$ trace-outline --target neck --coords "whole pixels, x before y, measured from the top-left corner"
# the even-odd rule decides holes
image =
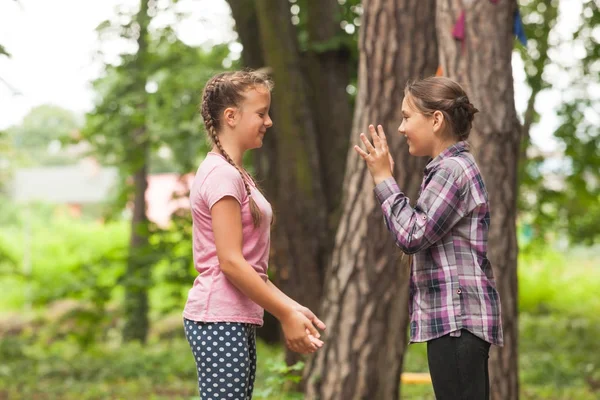
[[[435,146],[431,155],[431,158],[435,158],[442,152],[449,147],[457,143],[458,143],[458,141],[454,139],[447,139],[449,140],[442,141],[436,146]]]
[[[227,154],[234,162],[237,166],[241,167],[243,158],[244,150],[237,146],[233,143],[229,142],[225,137],[225,135],[220,135],[219,140],[223,149]],[[213,152],[223,155],[219,148],[215,144],[212,149]]]

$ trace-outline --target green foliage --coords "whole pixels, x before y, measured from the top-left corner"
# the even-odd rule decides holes
[[[0,393],[9,398],[34,398],[43,394],[49,399],[97,399],[116,398],[139,399],[190,399],[197,395],[195,365],[188,345],[182,331],[173,340],[151,341],[146,347],[135,343],[116,345],[109,342],[95,344],[82,351],[77,344],[68,338],[43,343],[30,336],[0,338],[0,358],[4,361],[0,367]],[[597,338],[600,333],[600,324],[595,315],[589,315],[584,318],[575,318],[565,314],[551,314],[543,316],[522,313],[520,317],[520,360],[521,398],[528,400],[592,400],[597,398],[600,379],[596,346]],[[294,372],[302,367],[301,362],[293,367],[285,367],[283,348],[271,347],[258,342],[257,380],[255,384],[255,398],[273,400],[298,400],[304,398],[302,394],[291,391],[288,387],[296,381]],[[427,372],[426,344],[409,345],[405,368],[409,372]],[[414,385],[402,384],[403,399],[434,399],[430,384]]]
[[[35,306],[44,306],[56,300],[67,298],[81,299],[102,306],[108,301],[123,271],[128,229],[123,222],[106,224],[78,221],[64,217],[52,217],[47,215],[49,211],[39,205],[30,207],[30,247],[25,248],[23,220],[27,217],[21,215],[15,225],[9,226],[4,225],[0,233],[0,247],[9,250],[9,259],[13,260],[13,265],[20,264],[25,252],[29,252],[32,266],[31,272],[25,276],[17,268],[12,269],[13,273],[0,280],[0,289],[3,295],[0,301],[0,309],[22,308],[27,302]]]
[[[595,244],[600,236],[600,229],[597,223],[600,215],[600,133],[597,122],[599,117],[600,99],[593,91],[600,70],[599,63],[600,46],[594,33],[594,28],[600,20],[600,9],[597,1],[585,1],[580,25],[572,38],[574,45],[582,48],[586,55],[579,60],[571,57],[567,64],[549,57],[557,43],[550,42],[549,36],[558,16],[558,0],[530,0],[521,2],[526,32],[529,39],[527,49],[520,46],[519,50],[524,61],[528,84],[532,92],[524,118],[524,152],[533,147],[528,136],[530,126],[539,120],[539,115],[534,107],[537,94],[551,86],[544,75],[544,68],[551,62],[570,74],[569,97],[565,96],[558,113],[560,125],[553,135],[559,141],[559,151],[564,151],[564,159],[549,161],[539,154],[524,160],[521,165],[519,207],[524,213],[524,218],[533,226],[537,240],[543,242],[551,232],[566,233],[573,243]]]
[[[9,128],[6,132],[7,137],[10,141],[9,145],[12,151],[9,157],[10,162],[17,166],[60,165],[73,163],[79,155],[70,155],[61,150],[62,144],[70,140],[70,137],[76,134],[81,125],[76,116],[70,111],[57,106],[49,105],[42,105],[32,109],[24,118],[20,125]],[[56,147],[52,151],[51,146]]]
[[[32,321],[20,336],[0,337],[0,396],[11,398],[34,398],[42,393],[50,399],[95,399],[116,398],[139,399],[188,399],[196,396],[196,375],[192,357],[180,326],[181,303],[165,294],[173,290],[184,296],[190,281],[182,276],[192,272],[187,243],[173,253],[173,261],[179,251],[180,264],[171,270],[181,270],[181,277],[169,277],[169,262],[160,263],[153,277],[152,300],[155,332],[147,346],[122,343],[117,335],[122,319],[121,313],[113,311],[112,301],[95,308],[94,301],[103,304],[102,290],[94,287],[117,288],[119,271],[124,270],[124,261],[114,260],[103,265],[93,261],[111,259],[104,256],[126,246],[128,227],[123,224],[109,224],[104,234],[96,223],[68,221],[61,217],[50,217],[47,210],[40,209],[32,226],[38,256],[34,256],[34,270],[29,280],[36,289],[46,285],[45,300],[38,298],[39,303],[75,298],[80,306],[57,316],[56,306],[40,308],[40,317]],[[572,399],[591,400],[598,397],[600,361],[595,350],[600,327],[596,310],[600,309],[596,293],[600,283],[596,249],[578,248],[564,254],[546,247],[531,245],[520,252],[519,269],[520,348],[519,354],[522,399],[568,400]],[[302,394],[291,391],[301,365],[285,367],[283,349],[258,342],[258,370],[255,397],[259,399],[302,399]],[[404,370],[408,372],[427,372],[426,345],[409,345]],[[2,225],[0,243],[8,243],[18,259],[20,216],[9,225]],[[403,399],[434,399],[430,385],[402,385]],[[25,281],[0,275],[0,290],[10,297],[23,291]],[[186,233],[173,228],[168,243],[185,242]],[[162,249],[152,233],[150,237],[155,250]],[[117,301],[122,294],[116,289],[110,298]],[[64,249],[58,249],[58,241],[51,236],[62,238]],[[89,263],[88,270],[69,267]],[[176,227],[185,223],[177,220]],[[0,308],[6,310],[6,301]]]
[[[597,267],[598,259],[590,254],[597,252],[597,248],[591,248],[589,252],[572,250],[567,254],[554,250],[549,246],[531,246],[523,249],[519,255],[519,267],[518,271],[519,285],[519,310],[526,313],[537,314],[562,313],[578,317],[589,315],[590,310],[600,310],[600,298],[596,295],[597,289],[600,285],[600,271]]]

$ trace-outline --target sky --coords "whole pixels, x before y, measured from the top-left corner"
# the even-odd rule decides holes
[[[11,54],[11,58],[0,57],[0,130],[19,124],[24,116],[33,108],[42,104],[54,104],[73,111],[80,116],[93,107],[94,93],[89,83],[101,74],[101,64],[96,54],[100,47],[95,29],[101,22],[115,17],[116,6],[133,7],[139,2],[135,0],[51,0],[0,0],[0,42]],[[178,29],[182,39],[190,44],[208,44],[235,40],[229,8],[224,0],[181,0],[178,7],[182,10],[191,12],[191,17],[182,23]],[[532,129],[532,138],[541,148],[550,151],[556,147],[551,135],[558,123],[555,112],[565,88],[560,88],[560,82],[569,82],[557,68],[550,68],[547,75],[550,80],[557,83],[556,89],[540,93],[536,106],[538,110],[544,110],[541,121]],[[562,0],[561,5],[561,18],[555,30],[556,38],[568,38],[579,18],[582,0]],[[524,111],[529,91],[524,82],[525,74],[520,58],[516,53],[513,59],[513,73],[515,81],[515,102],[519,114]],[[101,47],[106,54],[116,56],[121,49],[117,42]]]

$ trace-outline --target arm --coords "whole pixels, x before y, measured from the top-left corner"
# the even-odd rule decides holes
[[[222,272],[238,289],[256,303],[275,316],[282,324],[288,346],[294,351],[305,353],[312,352],[316,349],[306,332],[307,329],[315,337],[319,333],[312,324],[310,320],[301,313],[293,308],[289,302],[285,301],[264,282],[242,255],[242,232],[241,209],[239,202],[232,197],[226,196],[215,203],[211,209],[212,222],[217,254]]]
[[[417,201],[416,207],[412,208],[409,203],[409,199],[401,192],[393,178],[389,178],[378,184],[375,189],[375,193],[381,205],[387,227],[394,236],[397,244],[405,253],[412,254],[429,247],[446,235],[468,212],[465,199],[468,188],[464,189],[459,185],[451,171],[441,168],[434,174]]]

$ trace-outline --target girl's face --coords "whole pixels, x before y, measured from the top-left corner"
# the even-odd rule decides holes
[[[409,153],[414,156],[426,156],[431,154],[435,146],[436,140],[433,129],[432,117],[424,115],[415,108],[409,99],[409,95],[405,95],[402,104],[402,111],[403,117],[402,122],[398,129],[399,133],[406,137],[409,148]]]
[[[271,96],[270,92],[266,87],[258,86],[245,92],[245,99],[241,105],[237,110],[235,117],[234,131],[240,145],[243,150],[248,150],[262,147],[263,139],[267,129],[271,127],[273,123],[269,115]]]

